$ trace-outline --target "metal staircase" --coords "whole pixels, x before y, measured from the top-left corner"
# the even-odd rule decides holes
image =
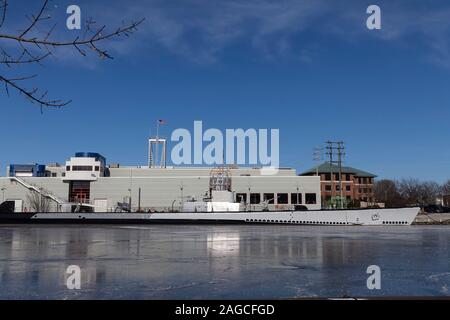
[[[13,181],[15,181],[23,186],[28,189],[31,190],[38,192],[41,195],[45,197],[49,198],[54,201],[58,204],[62,204],[66,202],[49,193],[43,192],[42,189],[39,188],[17,177],[11,177],[9,178]]]

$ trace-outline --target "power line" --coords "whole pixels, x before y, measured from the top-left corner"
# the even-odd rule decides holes
[[[338,168],[338,177],[340,197],[339,198],[339,206],[342,210],[343,206],[343,191],[342,170],[342,166],[343,158],[345,155],[344,149],[345,151],[344,142],[342,141],[332,141],[328,140],[330,141],[326,141],[326,152],[329,158],[330,168],[331,195],[333,198],[333,193],[335,190],[333,180],[333,167],[335,164]]]

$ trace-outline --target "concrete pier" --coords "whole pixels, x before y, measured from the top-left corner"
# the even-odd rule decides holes
[[[432,214],[419,214],[416,218],[414,222],[414,224],[421,225],[434,225],[445,224],[450,225],[450,213],[436,213]]]

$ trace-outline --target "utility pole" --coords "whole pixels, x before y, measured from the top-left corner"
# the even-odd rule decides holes
[[[343,156],[345,155],[344,150],[344,141],[327,141],[326,144],[327,154],[329,157],[330,169],[331,183],[331,187],[332,191],[331,196],[333,197],[334,188],[333,179],[333,166],[336,165],[338,166],[339,198],[339,208],[343,209],[343,191],[342,170],[342,166]],[[334,160],[334,156],[337,156],[337,160]]]
[[[327,141],[326,144],[327,144],[326,148],[327,152],[326,152],[329,157],[330,173],[331,192],[331,199],[333,199],[334,188],[333,177],[334,179],[333,168],[333,142],[331,141]]]
[[[319,174],[319,167],[320,163],[323,159],[323,148],[319,147],[317,147],[313,149],[313,159],[316,163],[316,176],[320,175]]]
[[[343,141],[339,141],[337,144],[338,156],[339,175],[340,193],[340,198],[341,210],[343,207],[343,202],[342,204],[343,198],[343,190],[342,171],[342,158],[345,154],[344,153],[344,145]]]

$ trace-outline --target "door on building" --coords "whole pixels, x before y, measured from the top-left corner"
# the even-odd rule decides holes
[[[81,203],[88,203],[90,199],[90,182],[88,181],[73,181],[70,183],[69,194],[69,200],[70,202]]]

